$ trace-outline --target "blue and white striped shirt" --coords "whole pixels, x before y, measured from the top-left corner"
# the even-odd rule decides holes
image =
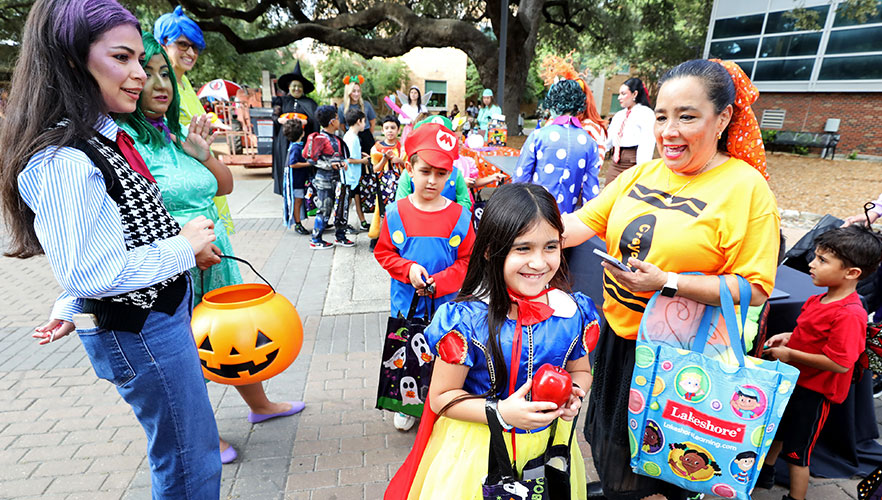
[[[48,147],[34,154],[18,177],[19,191],[24,201],[35,212],[34,229],[58,282],[64,291],[57,299],[50,317],[70,321],[73,315],[82,311],[83,298],[97,298],[117,295],[155,284],[195,266],[194,252],[188,241],[180,235],[129,250],[126,246],[118,206],[107,193],[104,178],[100,171],[82,151],[69,147]],[[102,116],[95,127],[98,132],[116,142],[118,127],[109,116]]]

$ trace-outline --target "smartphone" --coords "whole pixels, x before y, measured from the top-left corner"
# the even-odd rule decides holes
[[[593,251],[593,253],[612,265],[625,272],[634,272],[630,268],[620,261],[614,257],[596,248]]]

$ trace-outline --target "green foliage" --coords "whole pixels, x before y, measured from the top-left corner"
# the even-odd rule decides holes
[[[409,70],[405,63],[398,58],[390,59],[373,58],[369,60],[356,54],[340,49],[335,49],[330,52],[327,59],[320,63],[315,70],[322,75],[324,87],[318,91],[325,97],[342,97],[345,85],[342,80],[345,76],[356,77],[361,74],[365,79],[362,89],[363,96],[374,102],[400,88],[410,77]]]
[[[198,61],[187,77],[196,88],[209,81],[220,78],[253,87],[259,87],[261,83],[261,70],[268,70],[275,75],[279,75],[290,61],[290,57],[283,57],[285,50],[269,50],[248,54],[239,54],[236,50],[221,34],[213,32],[205,32],[206,50],[200,54]],[[140,21],[143,29],[151,31],[155,20],[161,15],[172,10],[167,3],[128,0],[122,3],[132,11]],[[265,33],[256,25],[240,21],[230,22],[238,32],[252,36],[258,36]],[[293,61],[289,64],[293,69]]]
[[[605,23],[600,27],[593,25],[581,32],[577,43],[564,46],[558,53],[566,53],[574,46],[578,47],[583,57],[582,63],[594,74],[606,73],[611,75],[623,63],[629,67],[630,71],[645,80],[650,89],[666,70],[684,61],[702,56],[713,0],[622,0],[595,13],[598,23]]]
[[[838,4],[836,13],[837,17],[841,16],[855,21],[859,24],[865,23],[871,18],[878,18],[882,17],[882,1],[876,0],[849,0]]]
[[[847,159],[850,160],[856,160],[857,158],[857,152],[855,151],[853,151],[847,155]]]
[[[810,148],[807,146],[794,145],[792,151],[795,155],[796,154],[804,156],[809,154]]]
[[[777,130],[762,129],[761,134],[762,140],[764,144],[770,144],[774,143],[777,135]]]
[[[799,7],[784,13],[784,17],[793,21],[795,30],[818,30],[822,28],[819,22],[820,14],[818,11],[804,8],[803,7]]]

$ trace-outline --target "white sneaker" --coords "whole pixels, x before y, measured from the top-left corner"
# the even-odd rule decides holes
[[[393,419],[393,423],[395,428],[400,431],[405,432],[412,428],[417,418],[401,413],[396,413]]]

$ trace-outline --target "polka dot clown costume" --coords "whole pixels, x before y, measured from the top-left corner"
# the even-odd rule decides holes
[[[561,80],[553,85],[549,91],[546,101],[553,111],[559,115],[549,124],[531,133],[521,151],[513,182],[533,183],[545,187],[555,198],[561,214],[571,213],[584,202],[593,198],[599,193],[598,173],[602,163],[597,144],[583,128],[581,122],[573,115],[585,110],[585,95],[578,83],[572,80]]]

